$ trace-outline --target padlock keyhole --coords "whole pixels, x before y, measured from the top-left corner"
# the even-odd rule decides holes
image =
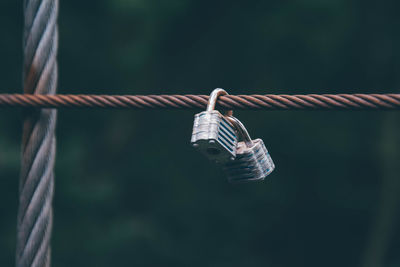
[[[220,150],[216,148],[210,147],[211,148],[207,148],[207,153],[211,155],[216,155],[220,154],[221,151]]]

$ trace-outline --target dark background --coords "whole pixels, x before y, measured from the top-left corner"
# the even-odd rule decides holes
[[[400,267],[400,114],[395,112],[275,111],[240,111],[234,112],[245,124],[253,137],[263,138],[276,164],[276,170],[262,183],[229,185],[222,171],[189,146],[194,111],[60,110],[57,131],[57,152],[52,258],[53,266],[328,266]],[[374,93],[399,92],[400,78],[400,1],[301,0],[295,1],[249,1],[171,0],[165,1],[127,0],[87,1],[69,0],[60,2],[59,26],[60,36],[59,57],[59,93],[130,94],[208,94],[216,87],[225,88],[230,94],[301,93]],[[0,109],[0,266],[14,266],[14,259],[22,111],[18,109]],[[22,1],[2,0],[0,4],[0,93],[22,93]]]

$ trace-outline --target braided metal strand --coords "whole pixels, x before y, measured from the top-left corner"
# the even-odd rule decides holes
[[[37,266],[50,266],[50,242],[53,216],[52,209],[52,203],[54,188],[55,137],[54,133],[56,122],[56,111],[48,109],[30,109],[25,111],[22,146],[22,157],[19,192],[19,205],[17,223],[16,267]],[[24,18],[25,18],[23,39],[24,59],[23,77],[25,94],[55,94],[57,83],[57,66],[56,57],[58,45],[57,19],[58,13],[58,0],[24,0]]]
[[[203,109],[207,106],[208,96],[204,95],[39,95],[17,94],[0,94],[0,107],[19,107],[52,108],[113,108],[136,109]],[[369,109],[374,110],[400,110],[400,94],[327,94],[319,95],[315,94],[303,95],[270,95],[233,95],[221,96],[218,100],[218,106],[227,109],[279,110],[365,110]]]

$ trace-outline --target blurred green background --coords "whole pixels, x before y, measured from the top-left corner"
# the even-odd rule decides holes
[[[163,111],[93,110],[60,110],[57,131],[57,153],[52,250],[52,266],[308,266],[400,267],[400,112],[235,111],[253,136],[263,138],[276,164],[276,169],[264,183],[229,185],[222,171],[189,146],[194,111]],[[295,1],[123,0],[80,1],[70,0],[60,2],[59,26],[60,36],[59,57],[59,93],[126,94],[208,94],[216,87],[222,87],[232,94],[299,93],[373,93],[400,92],[400,1],[299,0]],[[22,113],[20,109],[0,109],[0,266],[14,266],[14,259]],[[0,4],[0,93],[22,93],[22,1],[2,0]]]

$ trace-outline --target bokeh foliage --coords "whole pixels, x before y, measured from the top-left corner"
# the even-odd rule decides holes
[[[400,190],[400,115],[396,112],[272,112],[240,111],[234,112],[245,124],[253,137],[263,138],[277,166],[276,171],[263,183],[234,186],[227,183],[223,173],[189,146],[194,111],[138,111],[60,110],[57,130],[58,146],[56,169],[55,218],[53,236],[53,266],[339,266],[388,267],[400,266],[399,194]],[[399,2],[394,0],[377,1],[313,0],[234,1],[186,0],[153,1],[143,0],[111,0],[85,1],[60,1],[59,93],[127,94],[207,94],[215,87],[225,88],[230,94],[271,93],[370,93],[399,92],[400,78]],[[1,109],[0,114],[0,266],[14,265],[15,234],[22,112],[18,109]],[[0,57],[1,93],[21,92],[22,46],[22,1],[2,0],[0,4]]]

